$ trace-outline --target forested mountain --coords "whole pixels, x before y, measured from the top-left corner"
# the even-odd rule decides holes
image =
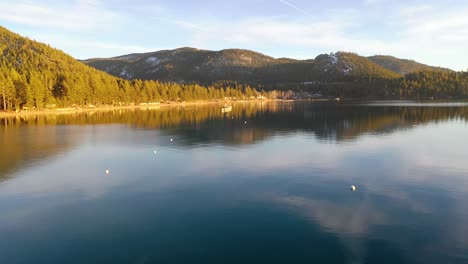
[[[226,97],[241,98],[255,96],[258,92],[246,86],[231,87],[228,85],[204,87],[196,84],[189,84],[185,85],[174,83],[165,83],[156,81],[126,80],[114,77],[104,72],[95,69],[80,62],[61,51],[44,44],[22,37],[0,26],[0,108],[6,110],[19,109],[23,107],[34,107],[38,108],[77,105],[96,105],[103,104],[118,105],[145,102],[152,102],[165,100],[174,101],[217,99],[222,99]]]
[[[363,57],[354,53],[342,52],[318,55],[315,59],[305,60],[297,60],[285,58],[277,59],[252,51],[235,49],[216,51],[201,50],[190,48],[160,51],[150,53],[132,54],[106,59],[90,59],[83,62],[87,64],[116,76],[131,79],[136,78],[169,81],[182,83],[187,82],[192,82],[204,84],[235,83],[248,84],[261,89],[272,90],[289,90],[312,93],[320,93],[324,95],[360,98],[378,97],[383,98],[443,98],[464,97],[468,96],[468,74],[464,72],[455,72],[448,69],[429,66],[409,60],[400,59],[389,56],[381,56]]]
[[[204,81],[227,80],[248,80],[253,79],[260,73],[259,69],[269,68],[284,62],[255,52],[243,50],[225,50],[218,52],[200,50],[189,48],[182,48],[174,50],[167,50],[143,54],[133,54],[107,59],[92,59],[84,61],[85,63],[116,76],[129,79],[137,78],[142,79],[150,79],[183,82],[184,81]],[[268,75],[268,70],[263,72]]]
[[[405,98],[424,98],[428,97],[439,98],[468,98],[468,72],[438,71],[419,71],[421,72],[412,73],[405,75],[405,78],[400,80],[394,88],[399,90],[400,95]]]
[[[451,70],[443,68],[430,66],[416,62],[412,60],[401,59],[391,56],[387,56],[378,55],[374,56],[368,57],[368,59],[381,66],[385,68],[395,72],[403,75],[416,72],[423,71],[451,71]]]
[[[345,80],[351,78],[395,78],[402,77],[398,74],[382,67],[368,59],[351,53],[342,52],[319,55],[316,59],[303,61],[284,58],[277,59],[255,52],[247,50],[233,49],[217,51],[198,50],[191,48],[179,48],[181,49],[159,51],[150,53],[132,54],[106,59],[93,59],[85,60],[84,63],[122,78],[172,81],[177,82],[211,82],[223,80],[233,80],[243,82],[256,82],[267,85],[276,85],[280,83],[300,83],[314,81]]]
[[[341,52],[319,55],[315,59],[302,61],[284,58],[277,59],[258,53],[246,50],[234,50],[210,51],[187,48],[161,51],[151,53],[133,54],[107,59],[92,59],[83,61],[87,64],[123,78],[134,79],[150,79],[183,83],[197,83],[207,85],[215,84],[232,85],[241,83],[255,87],[259,89],[284,91],[288,90],[304,92],[309,94],[318,93],[332,97],[375,98],[441,98],[464,97],[468,95],[467,82],[467,74],[462,72],[458,73],[447,69],[432,67],[414,62],[387,56],[376,56],[368,58],[347,52]]]

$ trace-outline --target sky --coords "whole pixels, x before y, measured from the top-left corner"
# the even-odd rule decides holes
[[[300,0],[239,0],[233,1],[131,0],[72,0],[68,1],[46,0],[0,0],[0,25],[29,38],[49,44],[79,59],[116,56],[130,53],[145,52],[183,47],[193,47],[201,49],[218,50],[229,48],[238,48],[254,50],[275,57],[287,57],[299,59],[311,59],[320,54],[341,51],[348,51],[367,56],[379,54],[411,59],[434,66],[440,66],[460,70],[468,70],[468,0],[406,0],[336,0],[322,1]]]

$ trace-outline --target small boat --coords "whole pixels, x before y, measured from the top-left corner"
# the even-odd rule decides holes
[[[223,106],[221,110],[223,114],[224,113],[231,112],[232,110],[232,106]]]

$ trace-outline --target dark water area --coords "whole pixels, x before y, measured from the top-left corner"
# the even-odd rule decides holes
[[[231,112],[222,113],[220,106],[192,106],[145,110],[132,110],[0,119],[0,263],[468,263],[468,132],[468,103],[379,102],[327,103],[309,102],[235,103]],[[349,190],[351,185],[358,186],[356,191]]]

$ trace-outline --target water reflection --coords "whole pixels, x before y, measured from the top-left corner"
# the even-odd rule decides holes
[[[0,178],[5,176],[11,169],[27,165],[33,160],[41,160],[79,144],[85,129],[75,126],[94,126],[114,125],[117,131],[101,133],[97,127],[92,130],[93,140],[97,142],[113,142],[119,137],[120,144],[169,145],[168,140],[161,140],[157,137],[140,137],[133,133],[134,129],[153,131],[178,138],[170,145],[183,147],[216,144],[229,145],[233,146],[258,143],[277,135],[302,132],[327,142],[342,142],[353,141],[366,134],[386,134],[403,129],[410,129],[416,126],[430,123],[445,122],[450,120],[464,122],[468,116],[468,107],[462,103],[441,104],[445,107],[429,107],[420,103],[415,106],[408,103],[367,103],[373,106],[371,111],[361,103],[345,104],[319,103],[254,103],[234,104],[232,113],[222,113],[219,106],[198,106],[176,107],[154,110],[119,110],[104,112],[96,112],[3,119],[0,123],[0,141],[5,151],[0,152]]]
[[[183,143],[194,144],[213,141],[225,144],[251,144],[282,132],[304,132],[311,133],[321,139],[335,141],[350,140],[355,139],[366,133],[381,134],[432,122],[444,122],[448,120],[465,120],[468,115],[468,106],[464,103],[441,103],[439,108],[433,103],[429,105],[404,103],[349,103],[345,104],[323,103],[318,102],[312,103],[266,102],[262,103],[239,103],[233,105],[233,111],[228,113],[222,113],[219,106],[198,106],[176,107],[154,110],[119,110],[103,112],[93,112],[62,115],[55,115],[6,119],[0,122],[4,131],[24,125],[34,126],[55,125],[100,125],[119,124],[138,129],[157,129],[189,139]],[[370,109],[368,105],[374,106]]]
[[[17,124],[13,125],[11,122],[7,125],[0,127],[0,144],[1,148],[0,155],[0,181],[14,170],[36,164],[42,162],[47,159],[61,154],[71,148],[81,137],[80,133],[75,129],[71,129],[64,127],[55,127],[51,126],[43,127]]]
[[[0,185],[0,258],[15,263],[81,263],[104,262],[133,263],[185,263],[189,262],[218,263],[262,262],[277,263],[466,263],[468,254],[468,208],[465,202],[468,197],[468,148],[466,119],[468,112],[466,107],[386,106],[367,106],[360,104],[277,103],[234,105],[232,113],[224,114],[216,106],[173,108],[150,111],[127,111],[9,120],[0,133],[3,146],[1,171],[4,180]],[[358,185],[358,192],[348,191],[351,184]]]

